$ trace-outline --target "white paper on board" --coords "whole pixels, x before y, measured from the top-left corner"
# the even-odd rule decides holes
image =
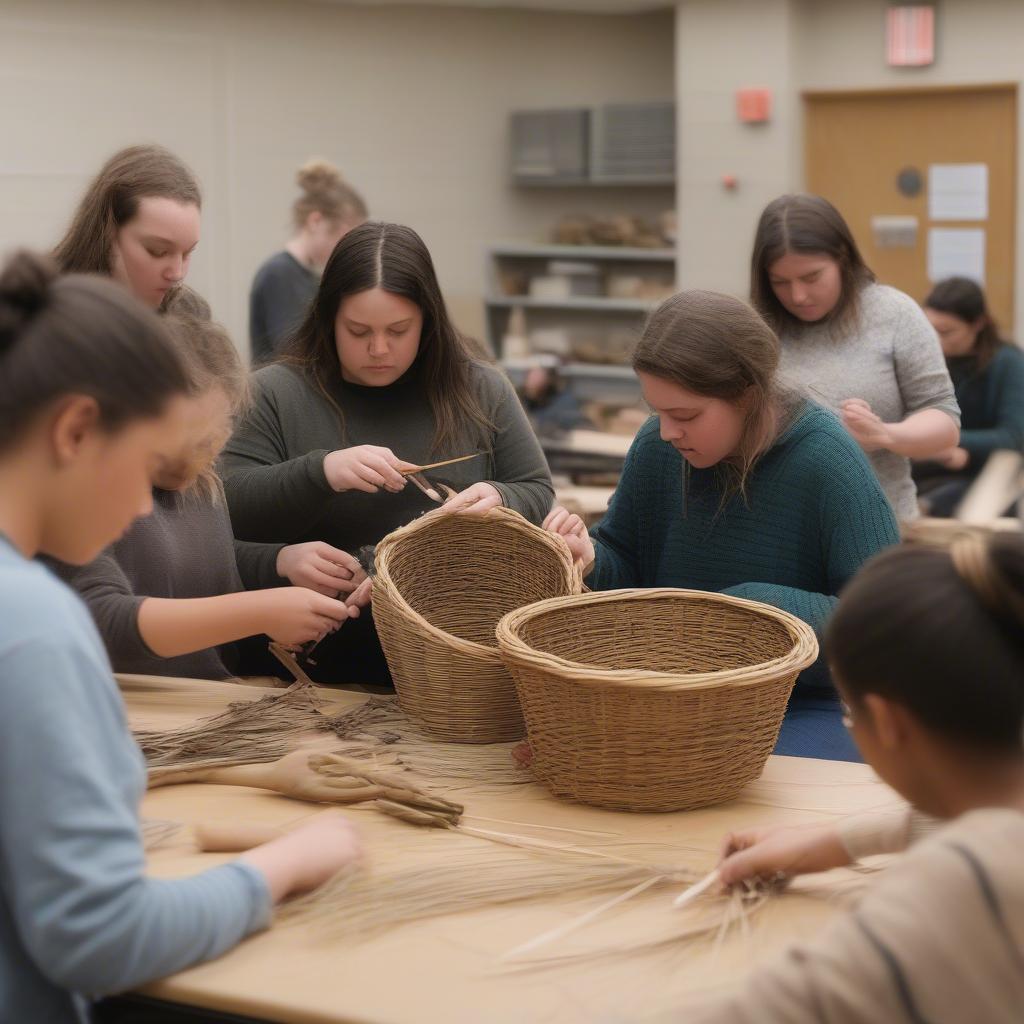
[[[933,164],[929,166],[928,181],[929,217],[933,220],[986,220],[988,216],[988,165],[980,163],[972,164]]]
[[[986,231],[979,228],[931,228],[928,233],[927,270],[929,280],[933,283],[955,276],[971,278],[984,288],[985,282],[985,263]]]

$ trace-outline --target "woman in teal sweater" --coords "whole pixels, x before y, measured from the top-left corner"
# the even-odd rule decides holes
[[[996,324],[988,310],[984,292],[978,284],[968,278],[954,277],[938,283],[925,301],[923,310],[938,334],[963,418],[959,444],[933,461],[917,463],[913,470],[919,493],[929,515],[951,517],[964,494],[994,451],[1003,449],[1024,452],[1024,353],[1015,345],[1002,341]]]
[[[633,357],[633,367],[655,416],[637,433],[607,514],[591,537],[578,517],[556,508],[545,522],[548,529],[564,535],[585,568],[588,585],[594,589],[671,586],[719,592],[769,603],[797,615],[821,632],[842,588],[868,558],[899,539],[895,517],[864,454],[833,414],[777,386],[779,343],[773,332],[749,306],[729,296],[690,290],[668,300],[652,315]],[[841,723],[840,704],[822,661],[798,679],[776,753],[860,760]]]

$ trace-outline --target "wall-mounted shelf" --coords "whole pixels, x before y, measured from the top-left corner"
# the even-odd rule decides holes
[[[561,372],[581,398],[633,403],[640,393],[636,380],[627,366],[611,365],[626,357],[648,316],[674,288],[676,253],[672,248],[644,248],[607,245],[579,245],[509,242],[488,248],[488,295],[485,300],[488,340],[493,352],[500,357],[520,355],[523,350],[504,352],[504,340],[511,330],[526,337],[529,355],[567,364]],[[506,368],[513,374],[516,366],[511,362]]]
[[[639,400],[641,393],[640,385],[631,367],[626,365],[598,364],[572,362],[558,365],[558,372],[581,401],[601,401],[621,405],[631,405]],[[544,359],[529,358],[520,360],[502,360],[501,364],[514,386],[520,387],[528,369],[540,362],[547,363]]]
[[[609,179],[583,178],[533,178],[518,176],[512,179],[517,187],[538,188],[657,188],[674,189],[676,184],[675,176],[640,177]]]
[[[521,243],[508,243],[491,247],[488,251],[492,257],[509,257],[566,260],[603,260],[629,262],[675,263],[676,258],[675,249],[632,248],[617,246],[539,244]]]
[[[511,308],[591,311],[609,313],[642,313],[651,311],[658,303],[646,300],[632,299],[619,299],[596,297],[573,297],[549,299],[529,296],[500,296],[486,299],[487,305],[500,308]]]

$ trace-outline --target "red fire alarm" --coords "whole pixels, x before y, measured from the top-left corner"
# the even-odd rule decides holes
[[[737,115],[740,121],[746,123],[764,123],[770,121],[772,97],[771,90],[763,88],[748,88],[738,90],[736,94]]]

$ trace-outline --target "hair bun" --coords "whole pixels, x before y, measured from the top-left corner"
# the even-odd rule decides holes
[[[11,256],[0,271],[0,353],[4,352],[12,345],[28,324],[47,305],[51,285],[58,276],[57,267],[49,258],[21,249]]]
[[[312,159],[302,166],[297,173],[296,180],[300,187],[307,192],[318,192],[337,188],[344,183],[340,172],[336,166],[323,159]]]

